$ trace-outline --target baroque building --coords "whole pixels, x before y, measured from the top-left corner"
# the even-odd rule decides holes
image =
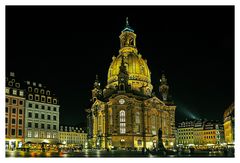
[[[108,149],[106,148],[116,148],[127,149],[125,148],[138,149],[147,148],[151,149],[157,147],[158,137],[158,129],[162,130],[162,137],[163,143],[166,148],[171,148],[174,146],[175,138],[174,134],[175,128],[175,112],[176,106],[168,99],[169,95],[169,87],[165,75],[162,75],[160,82],[159,90],[162,97],[158,98],[153,92],[153,86],[151,83],[151,73],[148,67],[147,62],[138,51],[136,44],[136,35],[133,30],[129,25],[128,20],[126,20],[126,25],[119,36],[120,40],[120,47],[118,56],[112,56],[112,62],[109,68],[107,78],[107,84],[102,90],[97,75],[92,92],[92,104],[91,108],[86,110],[88,113],[88,130],[91,146],[94,148]]]
[[[24,108],[25,104],[25,95],[24,90],[20,82],[16,80],[15,73],[10,71],[10,75],[6,77],[6,86],[5,91],[6,95],[6,99],[5,122],[5,141],[6,149],[15,149],[21,147],[24,142],[24,138],[25,134],[24,130],[25,124],[24,126],[25,116],[25,112]]]

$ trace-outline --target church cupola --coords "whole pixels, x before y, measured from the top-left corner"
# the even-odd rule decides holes
[[[126,23],[125,27],[122,31],[120,37],[119,35],[120,39],[120,49],[129,47],[134,48],[136,48],[136,34],[135,34],[133,29],[130,26],[128,20],[128,16],[126,19]]]
[[[128,88],[128,78],[129,78],[128,74],[124,61],[124,56],[122,56],[122,59],[121,64],[119,68],[118,81],[118,86],[120,91],[126,91]]]
[[[163,101],[167,101],[168,99],[168,95],[169,87],[167,83],[167,80],[164,74],[162,74],[162,76],[160,80],[160,83],[159,90],[161,94],[162,98]]]

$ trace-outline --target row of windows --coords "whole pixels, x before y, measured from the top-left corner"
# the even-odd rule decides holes
[[[51,119],[51,115],[47,115],[47,120],[51,120],[57,121],[57,116],[56,115],[52,116],[54,118]],[[28,112],[28,118],[32,118],[33,117],[32,112]],[[40,119],[39,114],[39,113],[35,113],[34,118],[38,119],[39,117]],[[41,119],[45,119],[45,114],[41,114]]]
[[[27,135],[30,139],[31,137],[38,138],[57,138],[57,134],[56,133],[50,134],[52,133],[48,132],[45,134],[45,132],[39,131],[41,132],[37,131],[29,131],[28,130]]]
[[[15,129],[11,129],[11,135],[14,136],[16,135],[16,130]],[[22,136],[22,129],[18,129],[18,136]],[[5,135],[6,135],[10,134],[8,132],[8,130],[9,129],[5,128]]]
[[[19,96],[24,96],[24,91],[15,89],[12,89],[6,88],[6,94],[12,94],[17,96],[19,92]]]
[[[214,138],[215,139],[217,137],[213,136],[204,136],[205,139],[210,139]]]
[[[13,108],[11,109],[13,114],[16,114],[16,110],[18,109],[15,108]],[[21,116],[23,114],[23,110],[21,109],[19,109],[18,112]],[[7,107],[6,106],[5,112],[8,113],[10,109]]]
[[[193,139],[193,136],[188,136],[190,137],[179,137],[179,139]]]
[[[52,108],[51,106],[47,106],[36,104],[34,104],[35,107],[34,108],[39,109],[40,108],[44,110],[45,110],[46,107],[48,109],[46,110],[53,111],[57,111],[57,108],[55,107]],[[32,103],[28,103],[28,107],[31,108],[33,108],[33,105]]]
[[[39,123],[34,123],[34,128],[38,128],[45,129],[45,124],[41,123],[41,126],[39,126]],[[28,122],[28,128],[32,128],[33,126],[32,127],[32,122]],[[57,129],[57,126],[56,125],[52,125],[52,129],[55,130]],[[49,124],[47,124],[47,129],[51,129],[51,125]]]
[[[11,124],[16,124],[16,119],[12,118],[14,119],[11,119]],[[23,124],[23,120],[21,119],[19,119],[18,122],[19,125],[22,125]],[[7,125],[8,121],[8,118],[5,118],[5,122]]]
[[[215,134],[215,131],[210,131],[212,132],[204,132],[204,134]]]
[[[179,133],[179,135],[193,135],[193,132],[189,133]]]
[[[40,94],[45,94],[45,90],[43,89],[39,90],[38,88],[34,88],[34,92],[37,93],[40,91]],[[28,92],[33,92],[33,88],[32,87],[28,87]],[[46,92],[46,95],[50,95],[50,91],[48,89]]]
[[[11,104],[17,105],[18,103],[17,104],[17,99],[15,99],[13,98],[11,102],[13,103]],[[23,100],[19,100],[19,105],[23,105],[24,104]],[[10,102],[9,98],[6,98],[6,103],[9,103]]]
[[[29,94],[28,97],[29,101],[30,100],[40,101],[40,96],[38,95],[34,95],[34,97],[35,97],[33,100],[33,95],[31,94]],[[53,99],[52,101],[52,97],[47,97],[47,103],[49,103],[53,102],[53,104],[57,104],[57,99]],[[45,96],[41,96],[41,102],[45,102],[44,103],[46,102],[46,97]]]

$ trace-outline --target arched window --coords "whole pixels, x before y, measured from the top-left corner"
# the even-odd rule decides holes
[[[100,135],[102,132],[102,115],[99,115],[98,120],[98,129]]]
[[[125,112],[126,111],[122,110],[119,112],[120,116],[120,120],[119,118],[120,122],[120,134],[122,134],[126,133],[126,125]]]

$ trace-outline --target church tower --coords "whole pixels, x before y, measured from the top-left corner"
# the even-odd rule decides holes
[[[95,102],[97,98],[98,100],[102,95],[102,91],[100,87],[100,83],[98,79],[98,75],[96,75],[96,78],[94,83],[94,87],[92,91],[92,102]]]
[[[126,69],[126,67],[124,63],[124,56],[122,56],[122,60],[121,65],[119,68],[120,70],[118,76],[118,87],[119,91],[127,91],[128,89],[128,73]]]
[[[161,92],[162,99],[164,102],[168,101],[168,97],[169,87],[167,83],[167,80],[164,74],[162,74],[162,76],[160,80],[160,84],[159,88],[160,94]]]

